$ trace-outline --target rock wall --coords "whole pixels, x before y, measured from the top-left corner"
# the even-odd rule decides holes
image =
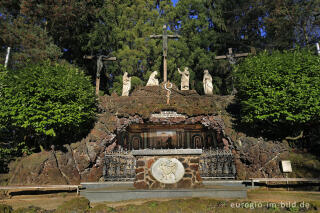
[[[184,119],[169,118],[145,119],[137,115],[126,117],[119,117],[103,112],[100,116],[95,126],[91,131],[89,135],[80,142],[63,145],[64,150],[53,150],[36,153],[26,157],[21,158],[10,164],[10,175],[9,184],[29,185],[36,184],[78,184],[81,182],[102,180],[104,161],[104,154],[106,150],[110,151],[116,147],[116,134],[125,130],[130,124],[137,123],[141,124],[147,122],[166,124],[179,124],[177,123],[191,124],[200,123],[210,129],[215,131],[217,135],[218,144],[228,150],[231,143],[225,136],[223,132],[224,125],[222,119],[218,116],[202,116],[188,117]]]
[[[116,136],[119,132],[124,131],[130,124],[137,123],[141,124],[150,122],[161,124],[201,124],[210,130],[215,130],[220,148],[231,149],[234,155],[238,179],[246,179],[252,177],[278,177],[282,176],[278,165],[281,158],[282,154],[286,152],[286,147],[281,143],[248,137],[244,134],[234,130],[231,116],[227,113],[225,109],[233,98],[229,96],[224,97],[220,96],[207,97],[197,96],[193,94],[189,97],[186,95],[178,95],[179,90],[172,101],[172,105],[168,106],[160,103],[165,102],[165,98],[161,96],[147,97],[142,98],[136,95],[131,97],[114,97],[106,96],[100,99],[100,113],[98,116],[96,124],[87,137],[78,142],[64,145],[62,150],[49,150],[23,157],[18,159],[10,164],[9,180],[9,184],[29,185],[50,184],[76,184],[87,181],[98,181],[102,179],[104,162],[104,154],[106,150],[113,150],[116,146]],[[154,118],[150,119],[150,113],[158,112],[169,109],[186,115],[186,118]],[[148,92],[148,89],[144,88],[141,92]]]
[[[280,160],[288,160],[283,156],[288,152],[288,148],[283,144],[279,142],[268,141],[264,141],[262,138],[258,139],[251,137],[247,137],[243,136],[237,140],[234,144],[235,149],[233,151],[235,159],[235,163],[237,172],[237,179],[247,179],[255,177],[265,177],[263,178],[272,177],[274,178],[279,177],[284,177],[284,175],[280,169]]]

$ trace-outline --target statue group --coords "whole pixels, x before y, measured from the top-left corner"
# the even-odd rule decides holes
[[[213,95],[213,90],[212,77],[209,72],[208,70],[204,70],[203,82],[204,94],[207,95]],[[186,68],[185,66],[184,71],[181,71],[179,67],[178,70],[179,74],[181,74],[181,90],[189,90],[189,87],[190,73],[187,66]],[[123,83],[122,96],[129,96],[129,92],[131,88],[131,77],[128,77],[128,73],[126,71],[123,76]],[[159,81],[156,77],[158,73],[158,71],[154,71],[150,76],[146,85],[147,86],[159,86]]]

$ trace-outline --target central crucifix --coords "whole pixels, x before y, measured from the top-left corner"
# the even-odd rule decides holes
[[[167,27],[165,24],[163,27],[163,34],[161,35],[150,35],[150,38],[159,38],[163,40],[163,70],[164,82],[167,82],[167,58],[168,42],[168,38],[178,38],[181,36],[177,35],[168,35],[167,32]]]

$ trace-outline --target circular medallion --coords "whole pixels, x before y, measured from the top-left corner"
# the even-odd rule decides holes
[[[175,158],[160,158],[154,163],[153,164],[151,168],[151,172],[154,178],[159,182],[168,184],[177,183],[184,175],[185,170],[181,162]]]

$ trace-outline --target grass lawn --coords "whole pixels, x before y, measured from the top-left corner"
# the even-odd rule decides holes
[[[85,208],[87,212],[134,212],[153,213],[160,212],[187,213],[202,212],[206,213],[213,212],[284,212],[320,212],[320,192],[284,191],[286,190],[269,190],[261,189],[248,191],[248,198],[235,200],[225,199],[218,200],[209,198],[168,199],[136,200],[121,202],[115,202],[91,203],[90,206],[86,200],[78,196],[74,193],[63,193],[40,195],[20,195],[0,200],[0,204],[6,204],[11,206],[15,209],[21,208],[25,208],[29,206],[37,206],[42,209],[49,210],[58,209],[58,212],[82,212]]]

